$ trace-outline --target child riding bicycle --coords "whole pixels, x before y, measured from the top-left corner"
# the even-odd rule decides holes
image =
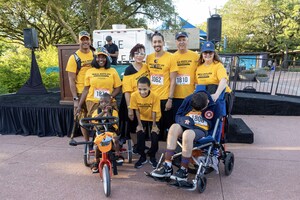
[[[112,101],[111,95],[107,93],[104,93],[100,95],[98,110],[97,108],[94,112],[93,111],[92,117],[107,117],[111,116],[118,117],[118,112],[114,108]],[[116,161],[118,164],[122,164],[124,160],[124,158],[120,155],[120,151],[118,126],[115,124],[108,127],[107,126],[108,131],[113,132],[113,136],[114,148],[116,157]],[[100,160],[100,155],[101,155],[100,151],[97,147],[95,153],[95,161],[92,165],[92,172],[94,173],[98,173],[98,167]]]

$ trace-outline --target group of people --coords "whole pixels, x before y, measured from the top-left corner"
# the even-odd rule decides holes
[[[230,93],[231,91],[227,84],[228,78],[226,71],[216,51],[213,42],[207,41],[202,45],[200,55],[188,49],[189,38],[187,32],[178,32],[175,36],[175,41],[178,49],[174,54],[164,51],[164,36],[157,31],[152,34],[151,40],[154,53],[146,56],[144,44],[136,44],[130,51],[131,64],[126,68],[122,82],[115,68],[110,68],[114,54],[110,54],[105,47],[97,48],[95,52],[90,50],[91,40],[89,32],[83,31],[79,33],[79,50],[70,56],[66,69],[68,73],[70,87],[74,103],[74,114],[84,117],[111,115],[120,109],[120,123],[125,123],[125,133],[130,136],[135,147],[140,156],[134,167],[139,168],[148,162],[147,157],[149,155],[149,162],[155,169],[157,165],[156,156],[159,140],[167,140],[167,147],[164,166],[154,171],[153,175],[159,177],[167,177],[172,175],[171,158],[174,153],[178,136],[183,138],[183,155],[180,168],[173,176],[182,179],[187,179],[187,169],[192,152],[193,142],[206,135],[207,130],[211,128],[208,123],[210,118],[203,114],[212,102],[218,99],[223,90]],[[211,96],[204,92],[194,92],[197,84],[206,85],[217,85]],[[115,98],[122,90],[123,94],[119,108],[117,104]],[[119,126],[113,129],[118,134],[114,138],[117,145],[120,134]],[[151,141],[151,147],[146,151],[145,141],[148,136]],[[182,120],[192,120],[193,126],[185,126]],[[89,136],[86,130],[82,129],[85,140],[89,141]],[[78,67],[78,56],[82,66]],[[97,159],[94,166],[94,171],[99,160]],[[118,147],[115,154],[119,155]],[[106,100],[108,95],[111,101]],[[105,39],[112,40],[110,36]]]

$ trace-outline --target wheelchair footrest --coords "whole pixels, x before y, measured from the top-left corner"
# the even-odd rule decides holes
[[[192,189],[194,187],[193,183],[186,181],[181,181],[175,180],[169,183],[170,186],[173,186],[184,189]]]
[[[170,182],[170,178],[167,178],[163,177],[165,178],[160,178],[152,176],[150,172],[148,172],[144,171],[144,174],[148,177],[152,178],[156,181],[165,182]]]

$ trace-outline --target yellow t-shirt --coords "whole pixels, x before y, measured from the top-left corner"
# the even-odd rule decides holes
[[[201,111],[191,111],[185,115],[188,116],[192,118],[195,124],[195,126],[197,126],[205,130],[209,130],[209,126],[208,122],[204,120],[201,114],[202,114]]]
[[[93,112],[92,116],[93,118],[97,117],[100,113],[99,114],[98,109],[97,109]],[[112,115],[113,117],[117,117],[118,119],[119,115],[118,117],[118,112],[117,111],[113,109],[112,111]],[[114,130],[118,130],[118,126],[119,125],[115,124],[112,126],[116,129]],[[102,116],[105,117],[108,115],[106,114],[104,115]]]
[[[84,86],[90,86],[86,101],[90,100],[91,101],[97,103],[99,102],[100,95],[104,93],[108,93],[111,94],[114,88],[116,88],[122,85],[120,78],[116,70],[117,69],[111,68],[107,69],[103,68],[98,69],[94,68],[90,68],[86,73],[85,79]]]
[[[170,86],[170,73],[172,72],[176,72],[178,71],[178,67],[174,65],[172,67],[172,54],[168,52],[166,52],[158,59],[155,58],[155,53],[153,53],[147,56],[146,63],[149,71],[151,84],[151,90],[157,94],[161,100],[163,100],[168,99]]]
[[[228,76],[224,67],[222,63],[218,62],[219,63],[214,63],[213,61],[213,63],[207,66],[206,66],[203,64],[199,66],[198,67],[196,71],[195,78],[195,84],[206,85],[214,84],[217,86],[222,78],[226,78],[226,80],[228,80]],[[226,88],[226,92],[231,92],[231,90],[228,85]]]
[[[91,50],[89,53],[84,53],[79,50],[77,50],[76,53],[81,60],[81,68],[76,77],[75,81],[77,92],[77,93],[81,94],[83,90],[84,86],[84,81],[85,75],[87,70],[91,68],[91,63],[93,59],[93,54]],[[69,58],[66,68],[66,71],[76,73],[77,71],[77,64],[74,55],[71,55]]]
[[[148,77],[149,79],[149,74],[148,69],[146,64],[143,64],[142,68],[137,72],[133,74],[128,75],[124,75],[123,77],[122,84],[122,89],[123,93],[127,92],[131,93],[135,91],[137,91],[137,84],[138,80],[142,77]]]
[[[177,51],[173,54],[172,65],[173,67],[175,64],[178,68],[178,73],[176,77],[176,85],[174,93],[174,98],[178,98],[183,99],[194,92],[194,88],[195,88],[194,84],[195,72],[197,68],[198,64],[199,54],[190,50],[189,49],[187,53],[182,54]]]
[[[152,112],[156,112],[156,122],[158,122],[161,117],[160,100],[158,96],[153,92],[151,91],[149,95],[147,97],[143,98],[139,93],[139,91],[136,91],[131,94],[130,102],[130,106],[128,106],[132,109],[137,109],[140,113],[140,119],[144,121],[148,121],[152,122],[153,121],[152,116]]]

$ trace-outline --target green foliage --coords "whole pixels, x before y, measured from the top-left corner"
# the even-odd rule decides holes
[[[27,49],[20,45],[11,45],[11,48],[6,51],[3,56],[0,57],[0,93],[12,93],[18,91],[24,84],[28,79],[30,75],[31,59],[31,50]],[[47,67],[52,66],[58,66],[58,62],[57,49],[54,47],[48,47],[47,50],[36,52],[36,56],[39,67],[42,77],[43,82],[46,88],[50,88],[59,87],[59,73],[52,73],[47,75],[46,72]]]
[[[80,0],[12,0],[8,1],[4,0],[0,0],[0,38],[9,38],[11,42],[16,43],[23,44],[23,28],[35,28],[38,32],[40,48],[44,49],[51,45],[77,42],[77,33],[82,30],[86,30],[91,33],[97,29],[111,29],[113,24],[125,24],[130,28],[138,28],[142,27],[147,28],[147,20],[156,21],[160,20],[167,21],[171,21],[170,25],[173,26],[175,12],[172,4],[172,0],[153,0],[149,1],[141,0],[133,1],[115,0],[111,1],[103,0],[88,0],[84,1]]]
[[[222,18],[222,27],[223,35],[226,35],[228,39],[228,47],[227,51],[232,52],[276,52],[285,51],[288,49],[300,49],[300,7],[299,0],[229,0],[220,11]]]

